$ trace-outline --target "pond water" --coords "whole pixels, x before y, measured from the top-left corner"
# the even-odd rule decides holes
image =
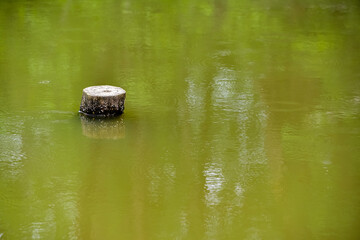
[[[282,239],[360,239],[360,24],[360,5],[358,0],[300,0],[278,1],[227,0],[171,1],[162,0],[138,1],[97,0],[89,1],[61,0],[47,1],[1,0],[0,8],[0,239]],[[118,118],[107,120],[83,118],[78,113],[83,88],[103,84],[119,86],[128,91],[124,114]]]

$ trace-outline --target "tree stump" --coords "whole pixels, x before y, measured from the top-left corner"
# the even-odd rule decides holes
[[[110,116],[116,116],[122,114],[124,110],[124,106],[126,94],[125,90],[121,88],[107,85],[100,86],[93,86],[83,89],[83,93],[80,108],[80,112],[86,115],[95,116],[105,117]]]

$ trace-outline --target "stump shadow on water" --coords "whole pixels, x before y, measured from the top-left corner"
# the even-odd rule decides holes
[[[101,118],[91,117],[86,115],[80,114],[80,118],[81,122],[83,135],[90,138],[97,139],[121,139],[125,138],[125,127],[123,118],[121,116],[108,118]]]

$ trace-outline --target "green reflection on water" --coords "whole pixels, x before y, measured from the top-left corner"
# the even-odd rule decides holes
[[[306,1],[234,1],[114,1],[20,1],[0,1],[0,239],[359,239],[360,193],[359,155],[360,133],[360,49],[359,4],[356,0]],[[109,84],[123,87],[127,92],[125,115],[107,122],[84,120],[77,114],[83,87],[101,84]]]

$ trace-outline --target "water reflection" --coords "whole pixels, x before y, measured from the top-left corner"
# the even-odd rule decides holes
[[[225,182],[224,175],[223,177],[221,165],[213,163],[207,163],[204,170],[205,182],[206,193],[205,197],[206,203],[208,206],[217,205],[221,202],[221,197],[219,196]]]
[[[358,239],[357,226],[359,183],[359,77],[359,9],[356,1],[290,1],[286,4],[276,1],[225,0],[203,1],[122,1],[77,1],[19,1],[2,0],[0,5],[0,169],[0,237],[11,239],[119,239],[288,239],[331,238]],[[77,117],[79,94],[84,87],[104,83],[122,86],[129,90],[127,114],[117,119],[106,120]],[[121,141],[99,141],[102,139],[121,139]]]
[[[25,154],[23,151],[23,140],[21,135],[17,134],[0,134],[0,168],[2,169],[1,174],[3,177],[16,179],[20,176],[23,171],[23,167],[24,163],[23,162],[26,158]]]
[[[107,119],[101,118],[95,118],[82,115],[80,115],[81,122],[83,135],[84,135],[90,138],[101,139],[121,139],[125,137],[125,127],[124,122],[122,117],[112,118]]]

